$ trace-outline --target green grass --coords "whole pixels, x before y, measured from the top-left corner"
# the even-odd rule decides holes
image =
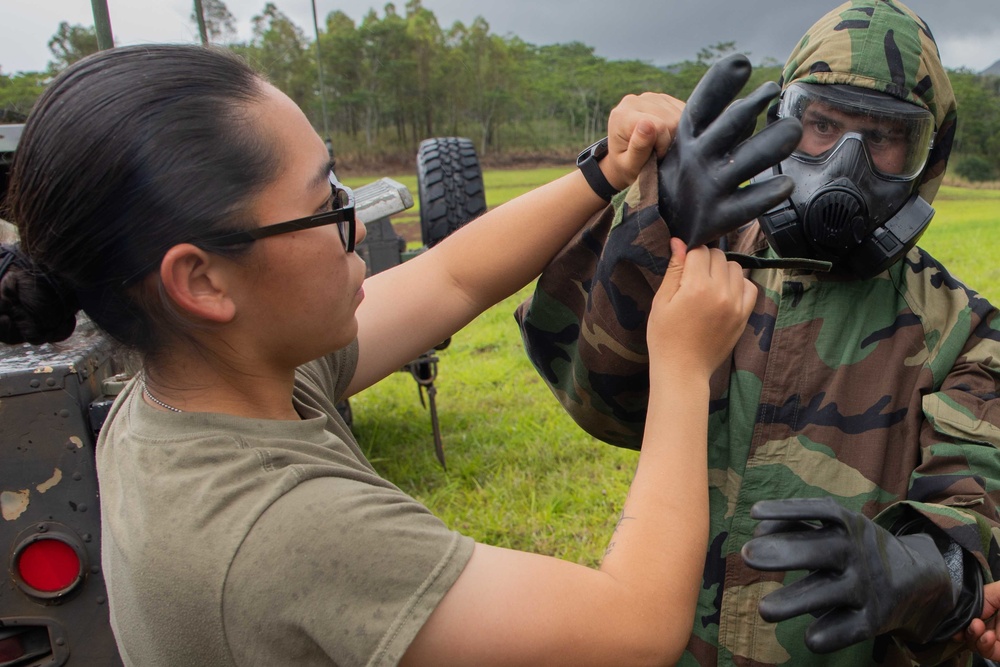
[[[547,167],[532,169],[512,170],[488,169],[483,171],[483,177],[487,206],[494,207],[532,189],[568,173],[574,168],[570,165],[565,167]],[[391,173],[372,175],[352,175],[343,179],[344,184],[350,187],[358,187],[386,175],[406,186],[414,197],[414,206],[403,215],[419,217],[419,208],[417,178],[415,173]]]
[[[995,304],[1000,304],[1000,240],[1000,190],[968,189],[943,186],[934,201],[936,214],[929,228],[920,241],[920,245],[948,268],[959,279],[988,298]]]
[[[575,167],[549,167],[525,170],[487,170],[484,174],[484,185],[486,192],[488,206],[492,207],[522,194],[542,184],[556,179],[570,172]]]
[[[437,404],[448,467],[444,472],[435,460],[429,412],[421,406],[415,381],[407,374],[397,373],[352,399],[356,436],[378,472],[429,507],[450,526],[484,543],[553,555],[589,565],[598,564],[611,535],[634,470],[638,453],[608,446],[584,434],[560,408],[523,353],[513,311],[531,292],[530,286],[489,310],[453,337],[450,347],[438,353]],[[1000,277],[995,229],[1000,220],[1000,191],[972,190],[944,187],[935,202],[936,218],[920,243],[964,281],[995,301],[1000,301]],[[568,172],[567,167],[510,171],[485,171],[484,180],[490,207]],[[394,177],[416,193],[415,177],[400,175]],[[360,176],[348,185],[359,185],[372,179]]]
[[[451,345],[440,353],[436,397],[448,468],[445,473],[435,459],[429,413],[420,404],[416,383],[408,374],[398,373],[351,399],[357,437],[364,451],[381,474],[424,503],[453,528],[489,544],[558,555],[579,562],[597,564],[613,530],[633,472],[638,453],[612,448],[589,437],[561,410],[524,355],[512,313],[517,304],[531,293],[529,288],[495,306],[453,337]]]
[[[484,170],[483,177],[487,208],[493,208],[534,188],[563,176],[575,167],[570,165],[565,167],[548,167],[533,169],[511,170]],[[419,203],[417,178],[415,173],[385,173],[373,175],[353,175],[342,179],[345,185],[356,188],[379,178],[387,176],[399,182],[408,188],[414,199],[414,206],[404,212],[393,217],[393,225],[397,233],[406,239],[408,249],[419,248],[422,244],[421,240]]]

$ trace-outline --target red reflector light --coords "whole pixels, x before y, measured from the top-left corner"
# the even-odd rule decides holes
[[[39,539],[25,546],[19,555],[16,566],[20,577],[25,584],[38,591],[49,593],[53,593],[65,590],[75,585],[81,577],[81,561],[75,550],[69,545],[57,539]]]

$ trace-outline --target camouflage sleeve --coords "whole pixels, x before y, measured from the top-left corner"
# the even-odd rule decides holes
[[[533,296],[519,306],[515,313],[528,357],[566,410],[586,432],[610,444],[636,449],[640,447],[648,400],[648,356],[645,336],[648,313],[654,294],[661,282],[669,260],[669,232],[657,209],[657,172],[655,159],[649,160],[633,187],[616,197],[612,205],[594,217],[541,274]]]
[[[910,476],[907,500],[890,507],[875,519],[888,529],[915,512],[940,529],[978,563],[985,582],[991,582],[1000,577],[1000,516],[997,509],[1000,504],[1000,313],[985,300],[973,294],[969,307],[948,335],[942,337],[937,349],[945,349],[950,345],[961,346],[956,361],[948,368],[932,368],[943,377],[939,390],[922,397],[924,419],[920,435],[921,463]],[[953,645],[929,645],[914,654],[923,664],[936,664],[957,648]]]

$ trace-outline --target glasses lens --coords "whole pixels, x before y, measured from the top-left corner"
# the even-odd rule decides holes
[[[351,253],[354,249],[356,229],[353,191],[339,182],[331,170],[330,177],[332,192],[332,209],[342,211],[342,218],[337,224],[339,234],[346,251]]]
[[[350,235],[349,225],[353,224],[351,221],[343,220],[338,223],[338,229],[340,237],[345,248],[349,253],[352,248],[349,248],[351,241],[349,237]]]
[[[803,123],[803,138],[794,155],[803,161],[822,163],[836,152],[848,135],[862,140],[873,171],[880,176],[892,180],[909,180],[920,174],[926,163],[934,136],[934,122],[930,112],[918,106],[878,92],[842,85],[792,84],[783,94],[779,112],[782,117],[795,117]]]

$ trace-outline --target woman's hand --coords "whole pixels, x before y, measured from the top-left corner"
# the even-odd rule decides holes
[[[561,178],[492,209],[420,256],[365,280],[365,298],[357,312],[359,348],[359,363],[347,395],[360,391],[459,330],[484,310],[533,280],[561,249],[590,221],[593,215],[608,205],[594,192],[578,169]],[[664,155],[675,134],[684,104],[665,94],[648,93],[626,96],[609,115],[609,152],[597,165],[616,189],[631,186],[653,153]]]
[[[756,299],[757,287],[744,277],[741,267],[734,262],[727,261],[722,251],[701,246],[685,252],[685,243],[675,236],[670,242],[672,255],[662,284],[654,298],[647,327],[647,339],[651,363],[657,360],[668,360],[668,367],[686,373],[711,374],[731,352],[744,328]]]
[[[731,350],[744,327],[756,297],[756,288],[720,251],[699,247],[686,252],[682,240],[673,238],[673,256],[663,283],[655,298],[647,332],[650,345],[650,394],[643,442],[632,484],[599,570],[547,557],[478,544],[463,572],[414,639],[403,660],[402,665],[478,665],[541,664],[547,665],[676,664],[682,657],[691,632],[708,544],[708,498],[707,434],[710,397],[709,376]]]
[[[984,658],[994,661],[1000,660],[1000,641],[998,641],[997,622],[997,613],[1000,609],[1000,582],[984,585],[984,608],[980,616],[972,621],[965,632],[955,635],[953,639],[964,643],[971,649]]]
[[[660,158],[664,156],[675,135],[685,103],[667,94],[646,92],[640,95],[628,95],[611,111],[608,123],[608,154],[600,163],[600,167],[611,185],[620,190],[627,188],[633,183],[653,152]]]

